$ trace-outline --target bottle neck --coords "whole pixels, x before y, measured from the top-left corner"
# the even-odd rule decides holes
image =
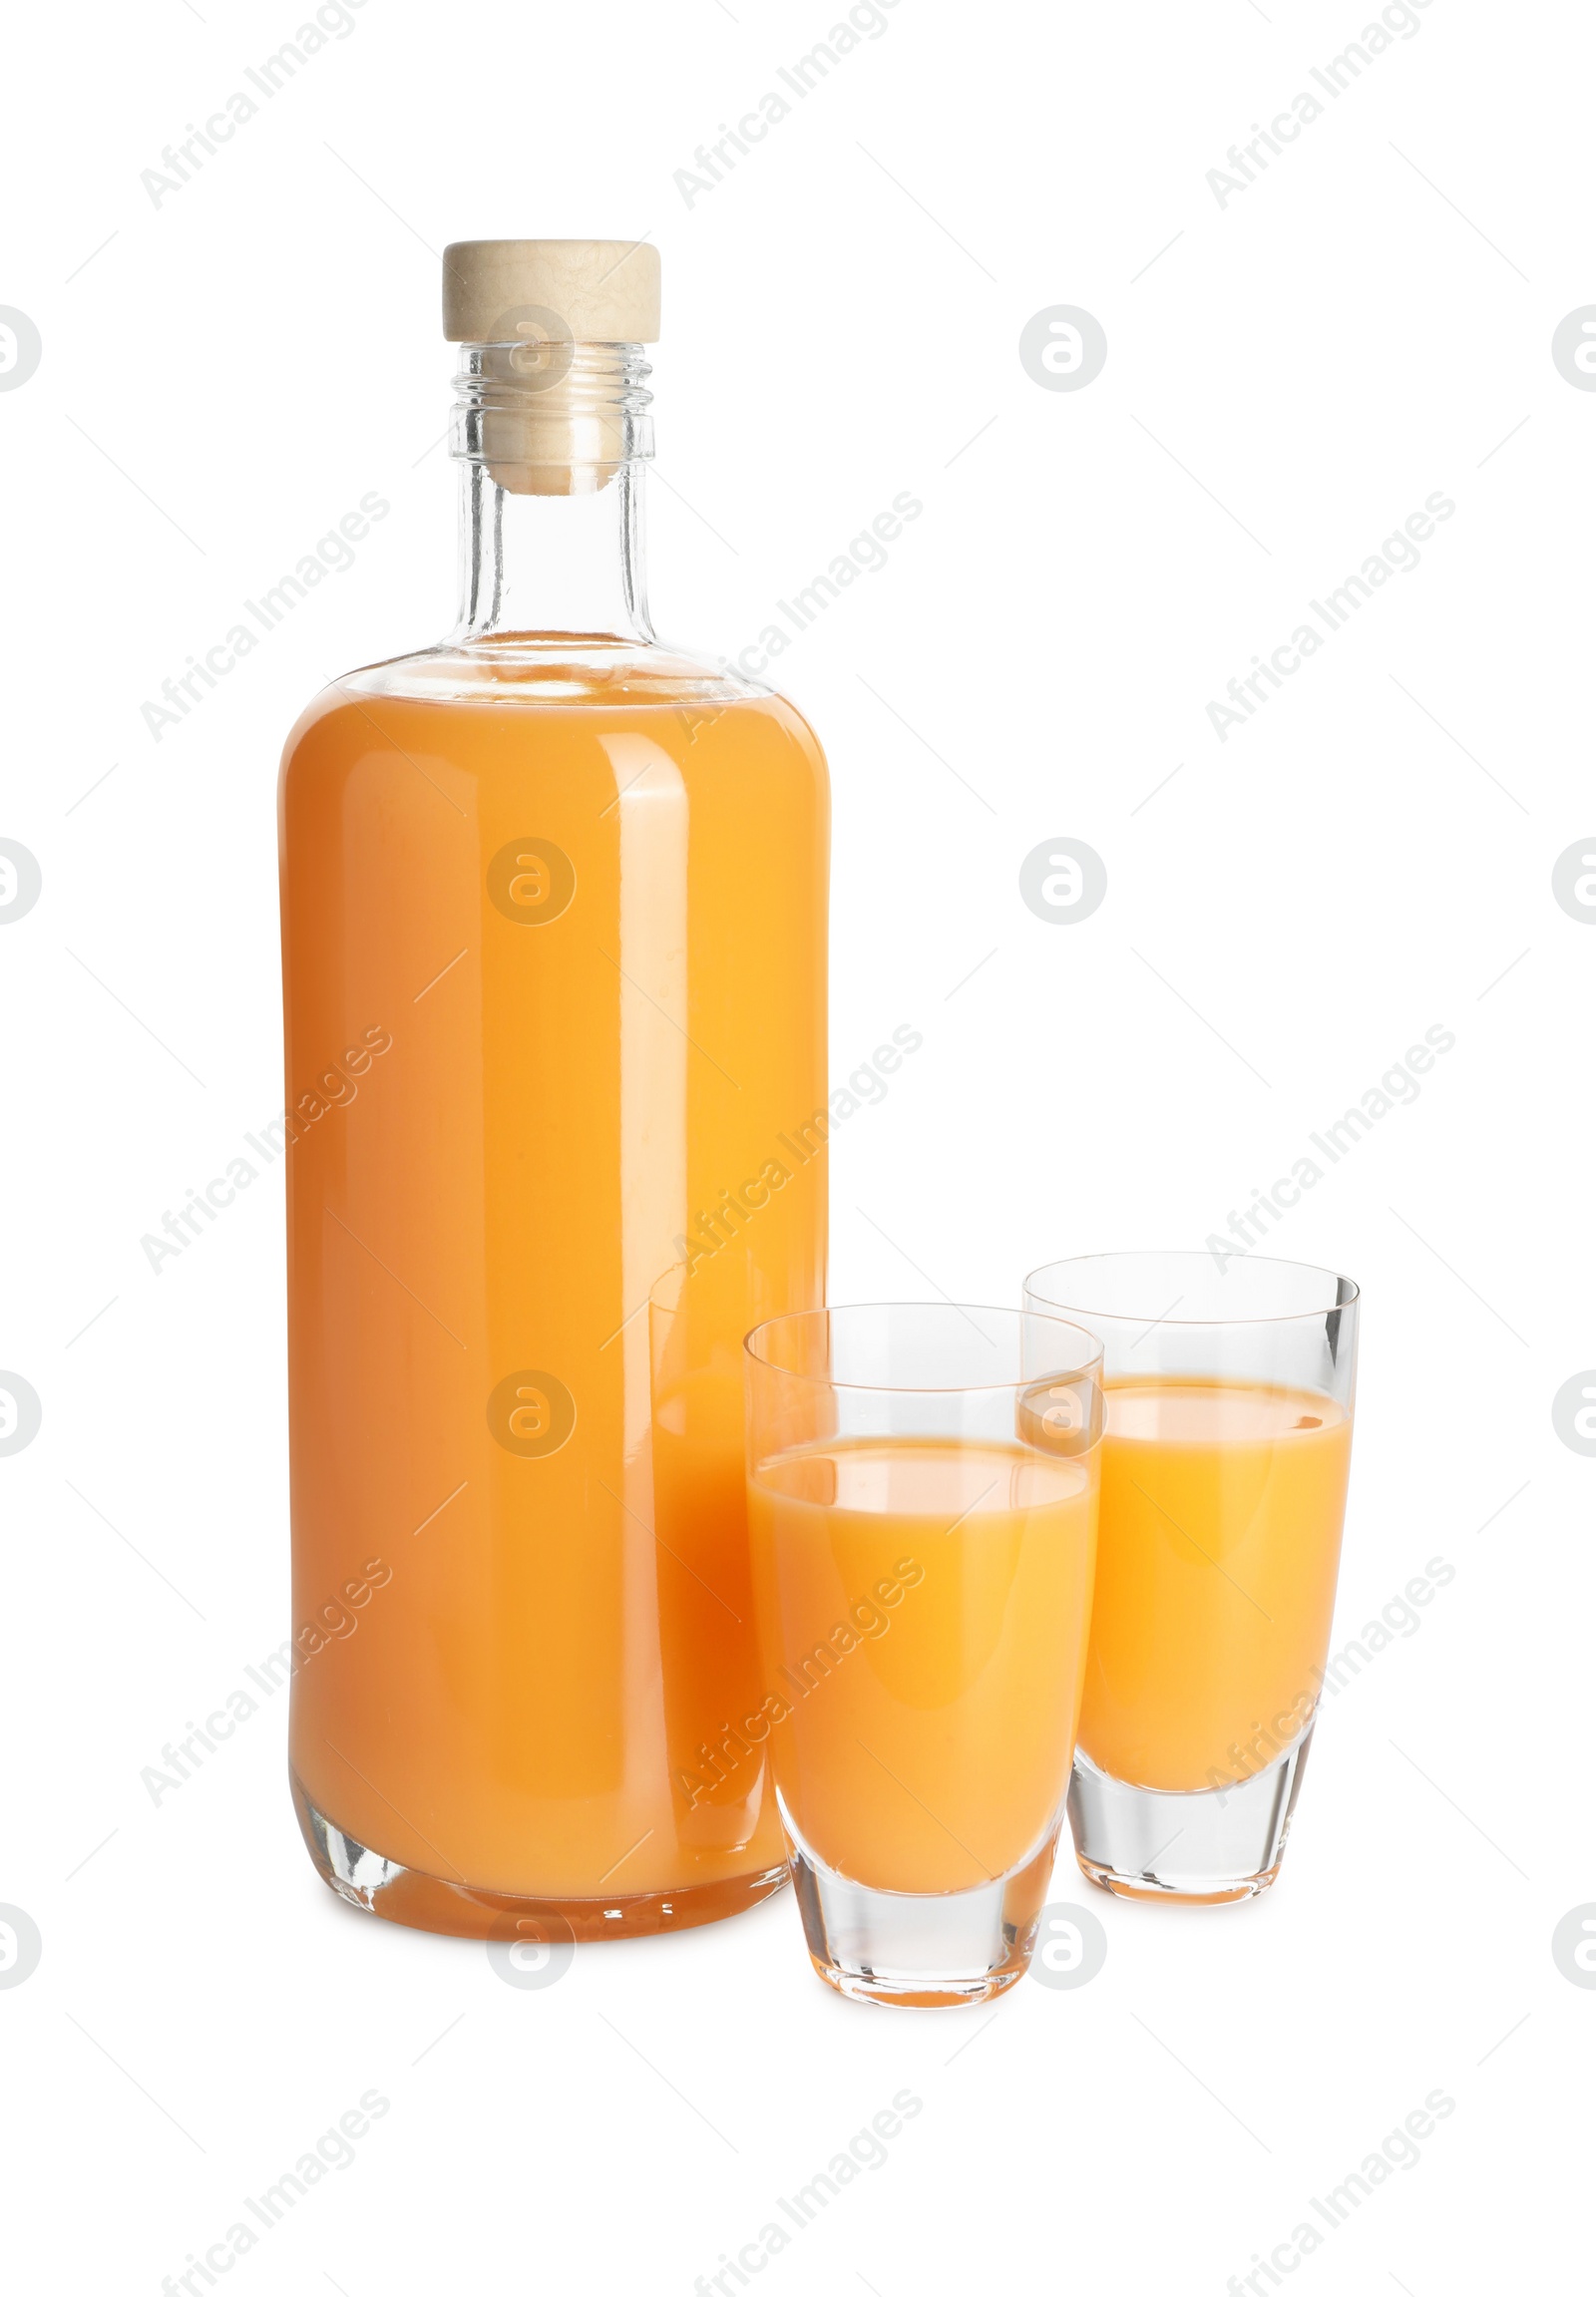
[[[544,338],[534,342],[463,346],[450,450],[460,469],[460,608],[455,640],[507,637],[587,642],[651,643],[643,563],[643,469],[652,447],[644,364],[634,345],[577,344]]]
[[[465,461],[461,467],[459,547],[460,590],[456,640],[506,636],[653,643],[644,582],[641,462],[623,464],[600,490],[564,496],[519,494],[500,485],[486,464]]]

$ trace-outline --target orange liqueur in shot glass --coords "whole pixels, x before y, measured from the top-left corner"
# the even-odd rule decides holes
[[[1074,1318],[1104,1344],[1104,1427],[1098,1569],[1070,1810],[1079,1864],[1090,1879],[1121,1896],[1223,1902],[1257,1894],[1276,1880],[1314,1728],[1332,1622],[1351,1454],[1360,1296],[1350,1280],[1297,1264],[1192,1253],[1098,1256],[1054,1263],[1026,1280],[1026,1307]]]
[[[1095,1542],[1100,1421],[1099,1348],[1089,1334],[1049,1316],[942,1305],[842,1308],[774,1319],[747,1339],[749,1525],[772,1767],[810,1954],[820,1976],[851,1999],[920,2006],[979,2001],[1002,1993],[1025,1972],[1061,1826],[1084,1668]]]

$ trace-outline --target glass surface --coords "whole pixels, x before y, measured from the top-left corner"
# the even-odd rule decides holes
[[[749,1532],[765,1686],[764,1726],[815,1967],[838,1990],[863,1999],[917,2003],[986,1999],[1023,1974],[1063,1812],[1085,1656],[1095,1544],[1100,1424],[1097,1345],[1086,1332],[1044,1315],[940,1305],[843,1308],[781,1318],[755,1329],[746,1344]]]
[[[1317,1707],[1330,1635],[1351,1457],[1359,1295],[1348,1279],[1296,1264],[1195,1254],[1104,1255],[1055,1263],[1026,1279],[1026,1307],[1073,1316],[1103,1342],[1104,1425],[1098,1568],[1071,1807],[1081,1865],[1092,1878],[1130,1895],[1215,1898],[1247,1896],[1274,1880]],[[1137,1793],[1160,1797],[1169,1823],[1132,1821]],[[1238,1803],[1257,1813],[1257,1827],[1238,1831]],[[1260,1792],[1253,1783],[1279,1771],[1275,1785]]]

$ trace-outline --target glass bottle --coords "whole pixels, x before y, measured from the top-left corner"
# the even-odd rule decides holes
[[[751,1323],[824,1299],[828,783],[820,748],[789,703],[655,642],[642,582],[642,478],[651,447],[642,345],[657,338],[658,255],[616,242],[467,242],[445,252],[445,334],[462,346],[451,445],[461,476],[461,618],[442,644],[343,677],[318,695],[288,738],[280,794],[288,1174],[289,1384],[293,1534],[292,1788],[311,1857],[334,1890],[371,1911],[424,1928],[499,1938],[625,1935],[716,1920],[779,1887],[786,1870],[767,1772],[743,1511],[739,1340]]]

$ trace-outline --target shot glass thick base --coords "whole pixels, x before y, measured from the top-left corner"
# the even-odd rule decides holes
[[[676,1889],[598,1897],[534,1897],[479,1889],[403,1865],[362,1844],[316,1808],[295,1775],[290,1773],[295,1809],[311,1860],[324,1882],[349,1905],[401,1925],[447,1935],[491,1939],[512,1935],[516,1918],[525,1917],[553,1926],[552,1935],[580,1942],[645,1936],[690,1929],[742,1912],[783,1887],[789,1876],[785,1865]]]
[[[1129,1784],[1110,1777],[1077,1750],[1067,1803],[1078,1863],[1089,1881],[1123,1898],[1205,1904],[1229,1903],[1261,1894],[1278,1876],[1313,1731],[1312,1724],[1268,1769],[1235,1786],[1173,1793]]]
[[[811,1959],[819,1977],[849,1999],[891,2006],[938,2007],[985,2002],[1004,1993],[1025,1974],[1053,1866],[1060,1826],[1055,1825],[1042,1845],[1014,1872],[969,1891],[924,1896],[876,1889],[854,1882],[821,1863],[801,1840],[783,1811],[792,1855],[792,1875]]]

